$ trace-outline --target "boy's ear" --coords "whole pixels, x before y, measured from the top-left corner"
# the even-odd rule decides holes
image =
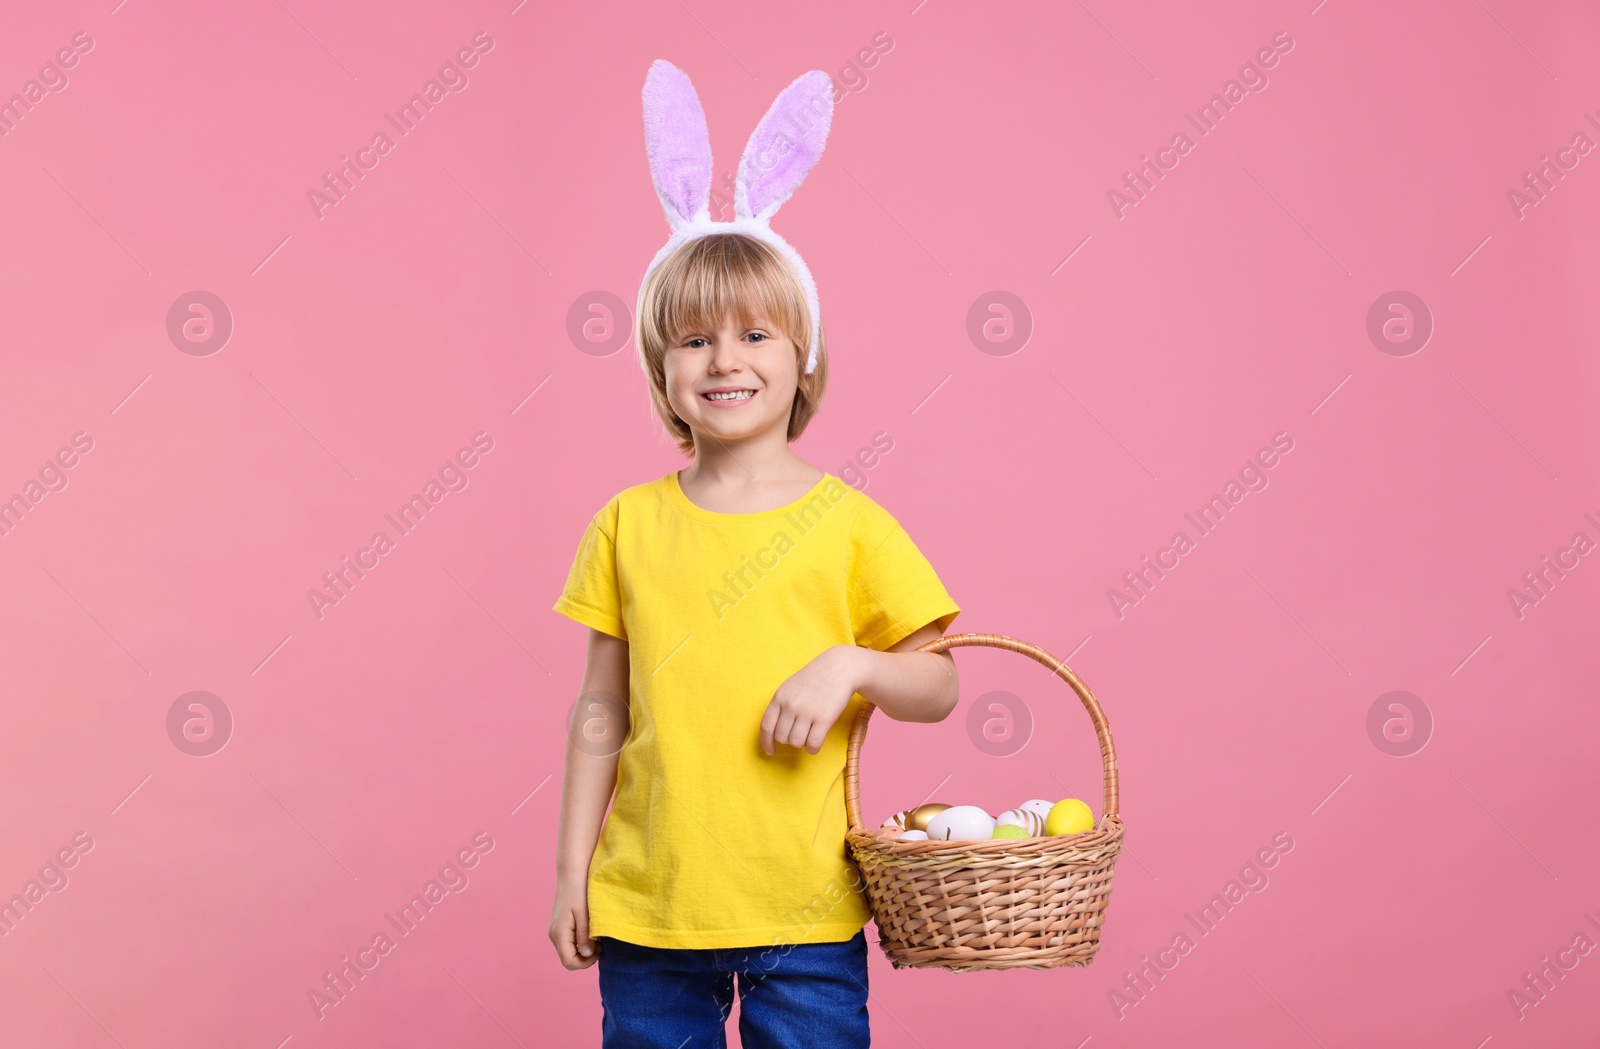
[[[809,373],[804,371],[804,361],[801,361],[801,372],[798,378],[797,388],[803,390],[808,400],[815,400],[818,380],[815,370]]]

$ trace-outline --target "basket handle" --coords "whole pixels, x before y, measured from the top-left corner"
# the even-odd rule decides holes
[[[1104,793],[1103,817],[1118,814],[1118,775],[1114,746],[1108,722],[1099,704],[1087,686],[1065,663],[1035,645],[1004,635],[985,633],[964,633],[939,637],[914,650],[939,653],[955,647],[980,646],[1000,648],[1028,656],[1045,666],[1069,685],[1081,700],[1095,727],[1102,756]],[[850,831],[863,832],[859,801],[859,753],[866,736],[868,722],[876,707],[868,700],[860,709],[852,727],[848,744],[844,777],[846,806]]]

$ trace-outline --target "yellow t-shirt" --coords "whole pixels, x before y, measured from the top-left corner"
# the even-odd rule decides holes
[[[555,611],[630,643],[630,731],[620,751],[616,792],[588,871],[589,933],[656,947],[705,949],[848,940],[872,917],[847,851],[843,775],[849,730],[864,698],[857,692],[816,755],[782,744],[770,758],[760,748],[760,720],[780,684],[830,646],[849,643],[883,651],[930,622],[945,632],[960,610],[903,527],[877,503],[829,473],[805,496],[784,507],[756,513],[720,513],[701,508],[684,495],[675,472],[616,494],[588,523]]]

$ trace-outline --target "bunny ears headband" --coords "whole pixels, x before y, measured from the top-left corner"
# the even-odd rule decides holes
[[[795,191],[821,155],[830,127],[833,105],[833,85],[827,74],[817,70],[803,74],[782,91],[755,129],[746,146],[736,175],[735,218],[729,223],[710,219],[709,200],[713,169],[710,142],[704,112],[687,74],[660,58],[652,63],[642,90],[646,148],[654,188],[666,214],[671,235],[646,269],[646,278],[673,250],[693,239],[714,233],[741,232],[767,243],[791,264],[804,290],[813,328],[804,373],[811,374],[817,362],[820,322],[817,291],[812,276],[798,253],[768,225],[772,216]]]

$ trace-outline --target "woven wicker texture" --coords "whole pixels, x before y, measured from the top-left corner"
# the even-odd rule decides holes
[[[1091,692],[1066,664],[1036,646],[1004,635],[965,633],[934,639],[918,651],[940,652],[962,646],[994,647],[1027,655],[1045,666],[1074,689],[1095,727],[1103,760],[1104,812],[1096,828],[1077,834],[983,841],[901,841],[881,836],[862,825],[859,798],[859,755],[875,705],[865,703],[851,729],[845,772],[848,850],[860,870],[879,933],[879,945],[895,968],[938,967],[958,972],[1089,965],[1098,948],[1115,863],[1125,832],[1119,812],[1117,767],[1109,724]]]

